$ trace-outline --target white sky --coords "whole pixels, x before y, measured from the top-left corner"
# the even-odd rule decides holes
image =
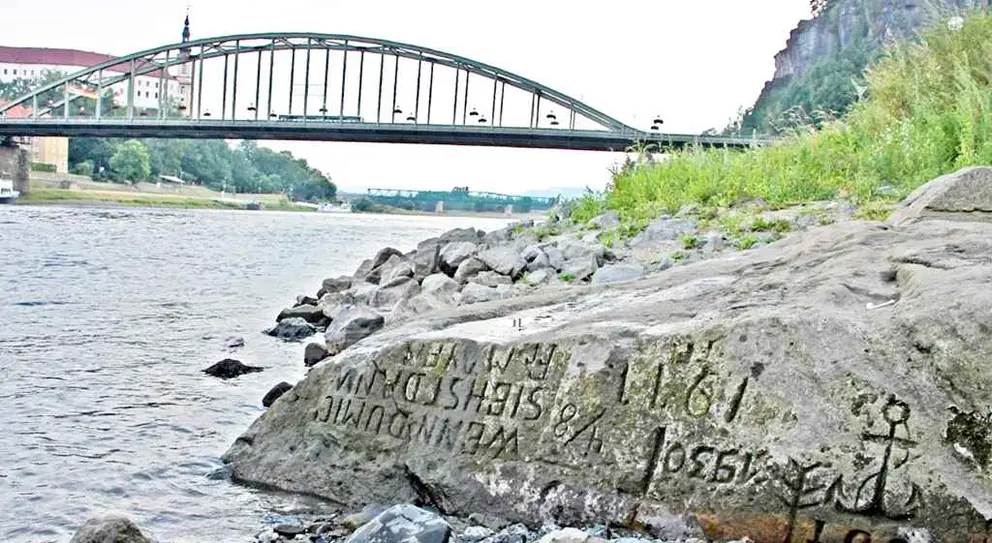
[[[750,106],[774,71],[773,55],[784,47],[789,33],[801,19],[810,17],[808,0],[614,0],[606,2],[551,0],[503,0],[488,2],[461,0],[159,0],[138,2],[131,0],[49,0],[40,12],[38,0],[1,0],[0,21],[10,21],[0,35],[0,45],[75,48],[120,55],[179,41],[186,8],[190,5],[193,38],[257,32],[293,31],[350,34],[406,42],[464,56],[520,74],[578,99],[622,121],[646,129],[656,114],[662,115],[667,132],[692,133],[725,126],[740,108]],[[513,192],[567,186],[600,189],[609,181],[608,168],[622,155],[590,152],[384,144],[268,142],[269,147],[290,150],[325,172],[344,190],[370,187],[444,189],[467,184],[471,189]]]

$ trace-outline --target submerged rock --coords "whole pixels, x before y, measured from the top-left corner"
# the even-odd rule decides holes
[[[299,317],[292,317],[281,320],[276,326],[265,331],[268,335],[289,341],[298,341],[310,336],[316,332],[316,328],[304,319]]]
[[[260,367],[246,365],[239,361],[234,359],[227,358],[218,362],[203,370],[206,374],[224,379],[231,379],[245,374],[264,371],[264,368]]]
[[[144,535],[136,524],[129,518],[123,515],[113,514],[90,519],[79,528],[71,539],[69,543],[155,543],[154,540]]]
[[[271,406],[278,398],[293,388],[288,382],[280,382],[266,393],[262,400],[262,405],[267,408]]]
[[[326,319],[321,308],[316,305],[300,305],[295,307],[284,309],[276,318],[277,322],[287,319],[294,318],[301,318],[309,323],[314,324],[320,323]]]

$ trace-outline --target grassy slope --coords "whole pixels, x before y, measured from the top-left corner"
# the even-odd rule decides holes
[[[992,15],[973,15],[956,32],[941,24],[928,31],[921,42],[892,48],[868,71],[869,99],[854,106],[847,116],[818,130],[797,131],[771,146],[741,151],[691,149],[669,155],[659,164],[641,164],[617,175],[603,197],[587,196],[572,209],[575,221],[585,221],[608,208],[618,211],[631,233],[653,218],[691,203],[723,208],[758,197],[775,208],[815,200],[844,199],[860,207],[866,215],[878,217],[887,203],[900,200],[918,186],[942,174],[970,165],[992,163]]]

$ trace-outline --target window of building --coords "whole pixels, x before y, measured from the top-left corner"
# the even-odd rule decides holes
[[[157,99],[159,98],[159,93],[156,92],[154,95],[154,98]]]
[[[8,75],[8,69],[5,68],[3,71],[4,75]]]
[[[13,75],[17,75],[17,69],[13,69]]]

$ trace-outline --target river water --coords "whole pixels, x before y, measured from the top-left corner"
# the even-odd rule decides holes
[[[263,410],[259,400],[271,386],[283,380],[293,383],[303,377],[302,344],[284,343],[261,333],[297,294],[313,294],[324,277],[352,273],[359,263],[385,245],[412,250],[418,241],[456,227],[475,226],[488,231],[506,225],[503,219],[267,212],[0,206],[0,541],[7,543],[67,542],[78,525],[90,517],[110,511],[125,512],[161,542],[246,542],[265,525],[314,507],[312,500],[238,487],[224,477],[219,457]],[[267,370],[225,382],[205,375],[200,370],[228,355]],[[247,345],[234,351],[227,348],[228,337],[243,337]]]

